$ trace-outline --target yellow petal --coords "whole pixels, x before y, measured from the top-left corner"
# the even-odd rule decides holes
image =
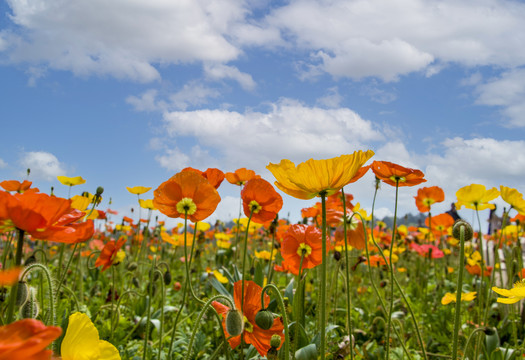
[[[62,360],[94,360],[100,358],[99,337],[99,333],[87,315],[79,312],[72,314],[69,318],[69,322],[66,333],[61,346],[61,350]]]
[[[130,193],[138,195],[145,193],[151,189],[151,187],[136,186],[134,187],[126,187],[126,188]]]
[[[71,204],[72,209],[73,208],[81,211],[85,211],[91,202],[91,200],[87,197],[79,195],[76,195],[71,198],[72,201]]]
[[[78,185],[83,184],[87,181],[80,176],[75,177],[57,176],[57,178],[63,185],[70,186],[74,186]]]
[[[521,299],[517,298],[498,298],[497,301],[499,303],[509,304],[513,304],[519,301]]]
[[[510,290],[498,288],[496,287],[492,287],[492,290],[498,294],[504,296],[508,297],[512,297],[513,296]]]
[[[121,358],[119,354],[119,352],[115,346],[108,342],[103,340],[99,340],[100,355],[99,360],[120,360]]]

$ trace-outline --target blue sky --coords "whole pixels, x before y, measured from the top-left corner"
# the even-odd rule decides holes
[[[105,188],[105,201],[112,197],[113,207],[125,214],[137,203],[124,187],[139,185],[155,187],[186,166],[204,169],[215,166],[226,172],[242,167],[254,169],[269,181],[275,180],[264,166],[287,157],[295,162],[332,157],[362,149],[375,150],[374,160],[387,160],[424,171],[429,185],[439,185],[447,192],[445,202],[436,207],[436,212],[447,211],[458,188],[476,182],[490,187],[504,185],[524,191],[525,163],[525,24],[525,4],[517,1],[425,1],[419,0],[305,1],[226,0],[218,1],[110,1],[9,0],[0,4],[0,116],[3,136],[0,151],[0,179],[23,179],[27,166],[31,168],[30,180],[46,193],[54,185],[56,195],[67,196],[67,190],[56,181],[56,175],[81,176],[88,181],[72,192],[93,191],[99,185]],[[219,190],[223,200],[213,218],[228,219],[238,213],[238,188],[225,182]],[[365,208],[372,206],[372,174],[345,189]],[[378,215],[392,214],[394,190],[384,185],[378,198]],[[400,212],[416,212],[413,198],[418,188],[401,190]],[[313,203],[284,196],[285,210],[297,220],[299,209]]]

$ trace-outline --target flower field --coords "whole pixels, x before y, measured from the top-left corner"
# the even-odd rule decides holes
[[[101,186],[91,193],[76,194],[75,187],[85,181],[81,178],[58,177],[60,182],[69,188],[69,199],[39,192],[30,181],[6,180],[0,183],[0,360],[35,359],[302,359],[468,359],[503,360],[518,359],[524,355],[525,281],[521,243],[525,213],[525,200],[518,190],[506,187],[488,189],[482,184],[471,184],[456,190],[455,209],[467,208],[478,221],[470,225],[453,210],[434,215],[432,205],[446,200],[442,188],[427,183],[423,172],[385,161],[371,161],[374,153],[368,150],[324,160],[310,160],[296,165],[287,159],[266,166],[275,179],[265,179],[245,167],[230,173],[211,168],[204,171],[187,168],[158,184],[157,189],[139,186],[126,188],[138,202],[134,218],[123,216],[104,206],[106,194]],[[218,189],[224,182],[238,187],[240,195],[239,216],[232,222],[206,223],[221,201]],[[414,209],[425,216],[425,224],[406,224],[398,217],[397,205],[405,187],[417,187]],[[370,213],[352,200],[351,187],[369,171],[375,174],[375,192]],[[374,203],[378,192],[395,192],[393,226],[388,226],[374,217]],[[282,216],[283,196],[318,200],[315,206],[303,208],[300,223],[292,223]],[[485,219],[499,196],[508,206],[498,214],[502,222],[488,235],[479,219]],[[158,218],[158,214],[183,221],[176,228],[169,228]]]

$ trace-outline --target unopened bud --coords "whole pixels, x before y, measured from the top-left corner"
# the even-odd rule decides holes
[[[20,314],[21,318],[31,318],[33,319],[37,317],[39,313],[39,307],[38,303],[36,299],[35,291],[33,288],[29,288],[29,292],[28,299],[25,303],[20,309]]]
[[[240,335],[243,331],[244,327],[244,319],[242,313],[238,310],[232,309],[228,311],[226,317],[225,322],[227,333],[232,336],[236,336]]]
[[[18,283],[16,301],[16,306],[20,307],[24,305],[27,301],[29,297],[29,287],[25,281],[19,281]]]
[[[255,321],[256,325],[260,327],[261,329],[266,330],[270,329],[273,325],[274,319],[274,317],[272,313],[266,309],[262,309],[256,314],[255,319]]]
[[[132,284],[137,288],[141,287],[140,286],[139,280],[135,277],[133,277],[132,280]]]
[[[281,336],[277,334],[273,334],[271,338],[270,345],[272,348],[277,349],[280,347],[282,341]]]
[[[98,196],[102,195],[103,191],[104,193],[104,188],[100,186],[98,187],[97,187],[96,191],[96,195]]]
[[[163,277],[164,283],[167,286],[171,283],[172,279],[171,273],[169,270],[165,272]]]
[[[473,230],[471,225],[467,222],[463,220],[457,220],[453,226],[452,233],[453,237],[457,239],[460,239],[460,228],[464,226],[464,241],[468,241],[472,240],[473,236]]]
[[[133,271],[137,269],[138,265],[136,262],[130,262],[127,266],[127,270],[132,272]]]

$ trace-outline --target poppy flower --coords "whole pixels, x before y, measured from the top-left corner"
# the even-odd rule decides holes
[[[274,318],[273,324],[268,330],[264,330],[257,325],[254,318],[262,307],[266,308],[270,302],[270,298],[266,293],[264,296],[264,304],[261,304],[261,300],[262,288],[253,281],[245,281],[244,292],[244,302],[241,307],[242,295],[242,281],[237,281],[234,285],[234,290],[233,294],[235,306],[237,310],[243,309],[244,324],[242,332],[246,343],[253,345],[261,356],[266,356],[271,346],[270,344],[272,335],[278,334],[281,338],[281,344],[285,338],[283,333],[284,327],[282,321],[279,317]],[[233,336],[231,338],[226,329],[225,319],[230,308],[218,302],[214,301],[212,304],[216,311],[223,316],[222,324],[230,345],[233,350],[241,343],[241,335]]]
[[[426,212],[430,212],[431,206],[432,204],[437,203],[444,201],[445,195],[443,189],[437,186],[433,186],[431,187],[425,187],[418,189],[417,196],[415,197],[416,205],[419,211],[423,213]]]
[[[4,270],[0,270],[0,287],[5,286],[9,286],[13,285],[19,281],[19,277],[21,273],[22,269],[23,268],[17,267],[15,267],[10,269]]]
[[[386,263],[383,257],[379,255],[371,255],[369,256],[370,260],[370,266],[375,267],[386,265]],[[368,264],[368,261],[364,261],[365,264]]]
[[[480,184],[473,184],[460,188],[456,193],[457,201],[455,205],[458,210],[464,206],[469,209],[477,210],[494,209],[496,205],[490,204],[488,202],[497,198],[500,194],[498,190],[494,188],[487,190],[485,186]]]
[[[120,263],[122,260],[122,255],[118,255],[121,248],[127,241],[125,237],[121,237],[118,241],[112,240],[105,244],[100,254],[95,263],[95,267],[103,266],[102,271],[104,271],[112,265]]]
[[[255,178],[260,178],[260,176],[256,174],[253,170],[251,170],[244,168],[240,168],[236,170],[234,171],[236,172],[229,172],[225,173],[225,176],[228,182],[234,185],[237,185],[242,186],[248,181]]]
[[[72,177],[61,176],[57,176],[58,181],[64,185],[69,186],[74,186],[83,184],[87,181],[80,176]]]
[[[221,199],[216,189],[205,179],[201,176],[193,172],[185,171],[177,174],[159,186],[154,192],[154,198],[153,203],[158,210],[169,217],[174,218],[184,218],[186,214],[189,219],[194,222],[200,221],[205,219],[213,213]]]
[[[0,326],[0,360],[11,360],[15,359],[34,360],[45,360],[51,358],[52,350],[45,350],[55,339],[59,337],[62,332],[61,327],[47,326],[38,320],[32,319],[23,319],[4,326]]]
[[[301,257],[303,258],[302,265],[302,269],[309,269],[319,265],[322,263],[322,236],[321,232],[317,227],[300,224],[294,224],[289,227],[282,240],[281,253],[284,263],[285,261],[293,274],[298,275],[301,262]]]
[[[443,213],[432,217],[430,221],[431,230],[435,237],[439,237],[444,236],[448,234],[448,230],[453,226],[455,222],[453,218],[449,213]],[[429,224],[429,220],[427,217],[425,220],[425,224],[428,228]]]
[[[153,199],[149,199],[143,200],[145,199],[139,199],[139,204],[141,208],[152,210],[156,210],[154,205],[153,203]]]
[[[444,257],[444,253],[439,248],[434,245],[430,244],[424,244],[420,245],[415,243],[410,243],[410,247],[414,250],[421,256],[425,258],[429,258],[429,254],[433,259],[440,258]]]
[[[413,186],[427,181],[424,178],[424,174],[419,170],[408,168],[386,161],[374,161],[371,165],[373,171],[377,178],[387,184],[394,186]]]
[[[248,181],[241,192],[241,196],[243,204],[243,208],[245,215],[249,217],[251,213],[251,220],[257,223],[262,224],[274,220],[283,205],[282,197],[278,194],[270,183],[261,178],[257,178]]]
[[[94,228],[93,221],[77,222],[85,216],[85,213],[71,207],[71,201],[62,198],[40,193],[27,192],[12,195],[6,192],[0,192],[0,227],[9,228],[17,228],[24,231],[36,239],[68,243],[76,243],[85,241],[92,237],[94,232]]]
[[[509,204],[513,208],[517,210],[521,214],[525,215],[525,201],[522,194],[515,189],[503,186],[500,186],[500,194],[503,200]]]
[[[458,293],[446,293],[443,297],[441,301],[442,305],[446,305],[452,302],[456,302],[457,294]],[[466,293],[462,293],[461,296],[461,301],[471,301],[475,299],[476,297],[477,292],[470,292]]]
[[[360,168],[374,155],[373,151],[369,150],[365,152],[361,151],[357,151],[349,155],[343,155],[334,158],[323,160],[317,160],[311,159],[296,166],[293,162],[287,159],[283,159],[279,164],[270,163],[266,168],[273,174],[276,179],[275,185],[281,190],[287,194],[296,198],[308,200],[321,195],[321,193],[327,196],[333,195],[346,185],[353,181],[354,177],[358,176]]]
[[[21,193],[29,189],[32,184],[33,183],[25,179],[22,183],[16,180],[8,180],[0,182],[0,186],[5,190],[10,192],[17,191],[15,192]]]
[[[304,218],[313,218],[315,219],[316,217],[321,215],[321,210],[320,208],[316,206],[314,206],[307,208],[303,208],[301,211],[301,217]]]
[[[133,187],[126,187],[126,188],[129,192],[133,194],[140,195],[145,193],[152,189],[150,188],[152,187],[137,186]]]
[[[203,172],[197,169],[191,168],[193,167],[188,167],[182,170],[183,171],[191,171],[197,173],[202,176],[209,181],[209,183],[217,189],[221,184],[225,178],[225,174],[220,170],[215,168],[209,168],[205,171]]]
[[[61,354],[62,360],[90,359],[105,360],[120,360],[121,358],[118,351],[115,346],[108,342],[100,339],[98,331],[88,316],[79,312],[70,315],[65,336],[61,345]]]
[[[358,221],[355,217],[352,219],[352,223],[347,225],[347,239],[348,245],[360,250],[365,249],[366,244],[365,239],[365,235],[364,228],[359,220]],[[344,231],[343,227],[339,227],[335,233],[335,240],[338,245],[344,246]]]
[[[511,304],[515,303],[525,298],[525,282],[522,278],[522,280],[518,281],[514,284],[512,289],[508,290],[509,289],[503,289],[495,287],[492,287],[492,290],[498,294],[503,296],[506,298],[498,298],[497,301],[498,303]]]

